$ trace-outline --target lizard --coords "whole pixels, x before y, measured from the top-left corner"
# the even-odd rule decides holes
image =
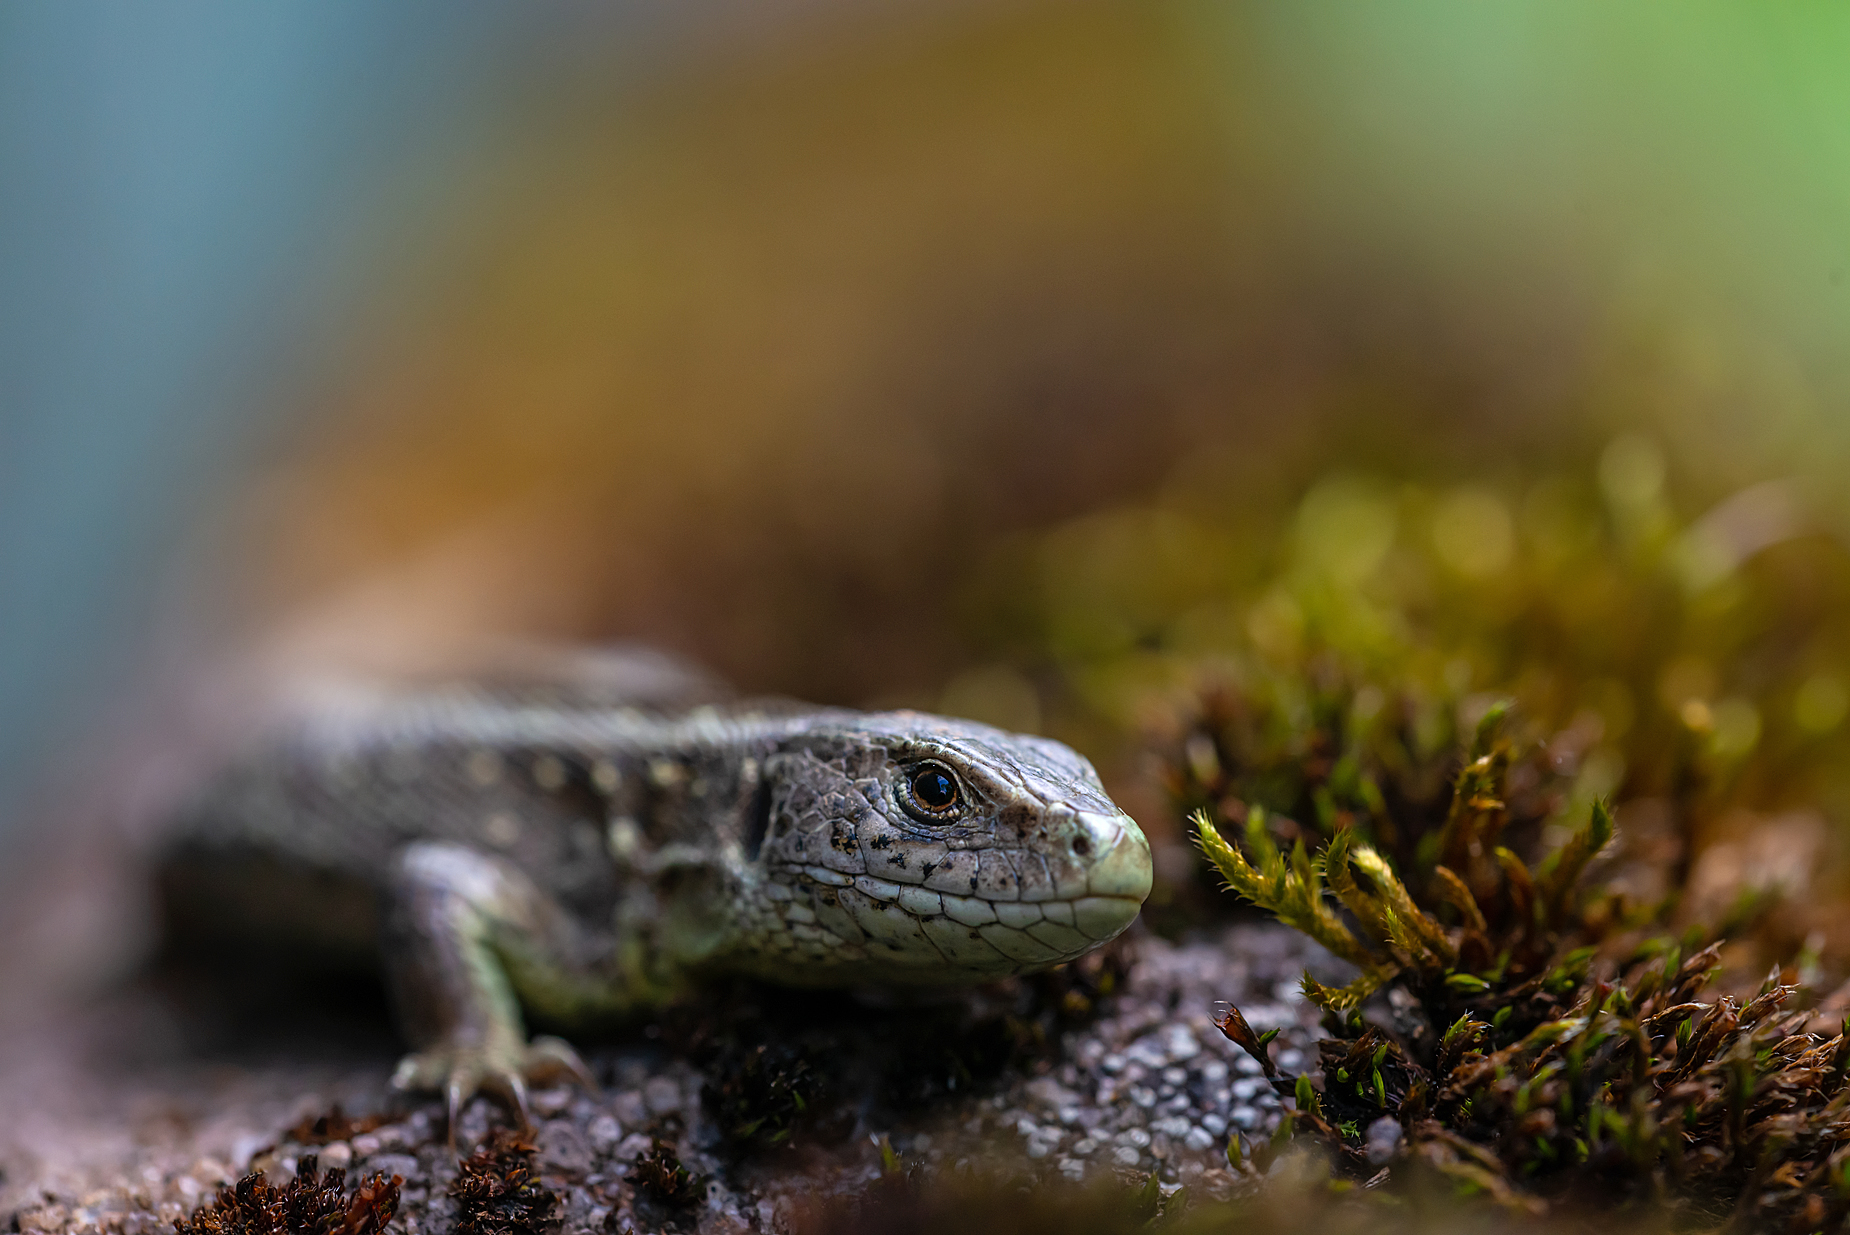
[[[733,699],[702,676],[640,653],[583,653],[476,679],[338,689],[254,732],[175,814],[160,867],[170,921],[375,958],[410,1049],[391,1078],[395,1090],[441,1092],[452,1115],[480,1090],[503,1098],[526,1120],[528,1084],[564,1077],[592,1084],[584,1064],[565,1039],[526,1034],[526,1011],[569,1031],[659,1007],[712,975],[736,975],[799,987],[970,985],[1063,964],[1115,937],[1133,921],[1152,885],[1151,849],[1137,824],[1111,801],[1091,763],[1063,743],[942,716]]]

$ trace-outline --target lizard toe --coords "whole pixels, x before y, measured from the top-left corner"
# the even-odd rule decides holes
[[[448,1077],[449,1067],[447,1061],[440,1052],[413,1052],[402,1058],[395,1069],[390,1084],[392,1089],[402,1092],[430,1091],[441,1088]]]
[[[525,1071],[528,1051],[523,1043],[492,1045],[441,1045],[406,1055],[396,1068],[391,1081],[392,1088],[402,1092],[439,1092],[445,1099],[452,1145],[461,1110],[476,1094],[486,1092],[500,1099],[519,1119],[523,1127],[531,1127]]]
[[[543,1035],[534,1039],[527,1048],[525,1067],[526,1078],[536,1084],[560,1080],[569,1080],[588,1092],[596,1093],[598,1086],[595,1077],[576,1051],[564,1040],[553,1036]]]
[[[528,1084],[567,1079],[595,1092],[597,1080],[570,1044],[556,1037],[540,1036],[529,1044],[510,1043],[439,1046],[406,1055],[397,1066],[390,1084],[398,1091],[439,1091],[445,1098],[452,1140],[463,1106],[478,1093],[488,1093],[499,1099],[518,1118],[523,1129],[532,1127]]]
[[[526,1081],[520,1070],[515,1067],[498,1065],[493,1067],[480,1079],[479,1088],[491,1092],[500,1097],[511,1112],[515,1114],[523,1130],[531,1130],[533,1126]]]

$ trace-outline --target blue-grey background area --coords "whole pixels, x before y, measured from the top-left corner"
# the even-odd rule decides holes
[[[310,323],[319,269],[387,165],[456,107],[494,20],[483,5],[332,3],[123,5],[58,1],[0,7],[0,847],[14,839],[20,802],[45,754],[82,724],[87,708],[129,665],[158,571],[179,529],[266,425],[248,394],[293,318]]]
[[[390,239],[358,232],[412,232],[419,188],[443,178],[416,174],[462,158],[512,71],[589,20],[603,36],[644,35],[665,5],[617,4],[589,13],[470,2],[97,3],[45,0],[0,6],[0,860],[18,843],[23,806],[57,745],[82,732],[132,667],[163,575],[183,534],[289,410],[261,393],[280,365],[302,365],[335,336],[345,262],[364,249],[390,251]]]

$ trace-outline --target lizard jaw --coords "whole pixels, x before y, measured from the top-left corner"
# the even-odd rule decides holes
[[[1142,898],[1114,896],[1088,896],[1071,902],[1076,928],[1096,943],[1103,943],[1115,937],[1128,927],[1141,910]]]

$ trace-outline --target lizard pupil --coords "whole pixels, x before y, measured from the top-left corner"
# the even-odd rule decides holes
[[[912,782],[912,792],[917,801],[928,810],[939,811],[947,810],[955,805],[958,799],[958,788],[955,780],[947,770],[937,766],[928,765],[915,773]]]

